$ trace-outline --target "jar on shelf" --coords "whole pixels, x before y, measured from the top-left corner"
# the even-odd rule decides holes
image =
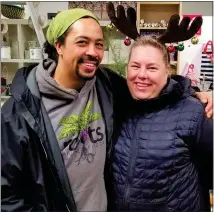
[[[41,60],[43,58],[42,53],[42,49],[39,47],[33,47],[35,48],[31,48],[29,49],[30,55],[30,59],[35,60]]]
[[[9,44],[5,41],[3,41],[1,47],[1,59],[11,59],[11,48]]]

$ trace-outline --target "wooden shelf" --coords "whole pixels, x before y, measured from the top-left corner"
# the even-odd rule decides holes
[[[166,27],[137,27],[141,30],[165,30],[168,28]]]
[[[7,24],[12,25],[19,25],[17,24],[24,25],[29,25],[29,23],[28,19],[7,19],[5,18],[1,20],[6,21]],[[101,26],[106,26],[112,22],[110,20],[104,21],[100,20],[102,21],[99,21],[99,22]],[[48,20],[48,24],[49,24],[51,20]]]
[[[24,5],[27,3],[23,1],[5,1],[3,2],[2,3],[2,4],[13,5]]]
[[[6,100],[10,98],[12,96],[7,96],[1,95],[1,99],[5,99]]]
[[[171,5],[169,4],[174,5],[178,5],[181,3],[179,2],[169,2],[165,1],[167,2],[139,2],[139,4],[144,5],[167,5],[165,4],[169,5],[167,4]]]
[[[170,61],[170,65],[172,65],[176,66],[177,65],[177,61]]]
[[[145,23],[157,23],[161,21],[162,20],[166,20],[164,21],[168,22],[170,18],[173,14],[180,14],[181,3],[179,2],[138,2],[138,8],[137,19],[139,24],[140,22],[140,20],[143,19]]]
[[[1,59],[1,63],[38,63],[42,60],[38,60],[26,59]]]
[[[4,18],[0,20],[4,21],[9,25],[15,25],[19,24],[24,25],[28,25],[28,19],[8,19]]]
[[[182,2],[176,2],[178,1],[170,2],[166,2],[168,1],[162,2],[147,1],[145,2],[137,2],[137,23],[139,32],[143,33],[145,32],[149,32],[155,33],[157,32],[162,34],[162,32],[168,28],[166,27],[142,27],[141,28],[140,23],[143,18],[145,24],[146,23],[158,23],[162,20],[166,21],[167,22],[169,21],[171,16],[175,14],[182,15],[181,11],[182,7]],[[170,64],[171,66],[175,66],[177,71],[179,70],[179,61],[180,55],[179,57],[180,52],[178,52],[178,56],[177,61],[171,61]],[[172,45],[177,45],[177,43]]]

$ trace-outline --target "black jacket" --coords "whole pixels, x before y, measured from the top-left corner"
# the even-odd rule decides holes
[[[213,131],[212,120],[207,119],[204,111],[204,107],[199,100],[195,99],[191,96],[190,82],[182,81],[178,83],[170,79],[159,97],[152,100],[142,101],[136,104],[135,109],[129,117],[121,127],[120,134],[113,151],[113,174],[114,196],[115,208],[124,211],[137,211],[180,212],[188,212],[192,211],[196,212],[208,210],[209,205],[209,189],[213,188],[212,184],[213,168],[212,164],[213,150]]]
[[[76,207],[66,171],[56,137],[47,114],[42,103],[35,77],[35,69],[33,65],[29,67],[18,70],[12,83],[11,90],[12,96],[3,106],[1,112],[1,207],[2,211],[76,211]],[[105,122],[107,135],[107,157],[105,169],[105,181],[108,182],[108,173],[109,161],[112,145],[112,139],[113,129],[117,127],[117,120],[122,120],[126,107],[131,100],[126,84],[125,80],[110,70],[100,68],[97,72],[96,86],[98,95],[98,99],[101,107]]]

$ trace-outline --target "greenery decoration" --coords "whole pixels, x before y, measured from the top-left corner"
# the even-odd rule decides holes
[[[113,41],[115,39],[121,39],[121,33],[116,30],[116,28],[109,30],[109,28],[106,28],[104,31],[104,38],[106,42],[106,46],[105,48],[112,52],[113,56],[113,63],[106,66],[109,66],[107,67],[114,71],[120,75],[124,77],[126,76],[126,72],[127,60],[126,58],[122,57],[120,51],[117,50],[116,45]]]

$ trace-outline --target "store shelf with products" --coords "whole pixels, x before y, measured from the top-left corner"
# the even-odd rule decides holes
[[[38,63],[42,60],[40,60],[26,59],[1,59],[1,63]]]
[[[138,2],[137,5],[137,13],[138,27],[140,27],[140,20],[144,20],[145,23],[160,23],[161,20],[163,20],[167,22],[173,14],[177,14],[181,15],[181,2]]]
[[[141,26],[137,28],[140,30],[165,30],[168,28],[166,27],[141,27]]]
[[[38,40],[37,34],[34,26],[30,19],[24,19],[19,16],[19,19],[14,19],[6,18],[2,16],[1,21],[2,32],[1,41],[1,79],[5,83],[1,85],[1,105],[9,98],[8,94],[8,90],[11,84],[16,72],[20,67],[27,66],[34,63],[38,63],[42,57],[42,52],[38,59],[34,58],[31,58],[30,49],[36,48],[41,49]],[[10,13],[7,12],[8,16],[12,16],[17,15],[16,11],[7,8]],[[26,1],[22,4],[26,6]],[[6,14],[5,10],[3,14]],[[14,12],[14,14],[10,14]]]
[[[17,24],[24,25],[29,25],[29,22],[31,25],[31,23],[30,19],[11,19],[3,18],[0,20],[4,21],[9,25],[19,25]],[[108,25],[109,23],[110,25],[110,21],[108,20],[100,20],[99,22],[100,26],[101,26],[103,27]],[[51,20],[47,20],[47,26],[48,26]]]

